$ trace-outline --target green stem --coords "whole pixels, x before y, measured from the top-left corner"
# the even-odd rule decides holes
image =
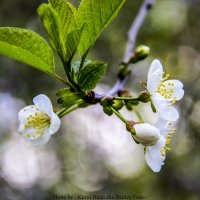
[[[66,84],[66,83],[61,77],[56,74],[54,74],[55,79],[56,78],[63,83]]]
[[[133,107],[133,110],[137,116],[141,123],[142,121],[143,123],[143,120],[141,114],[137,111],[138,110]]]
[[[109,106],[111,110],[115,113],[115,115],[119,118],[126,124],[127,124],[127,120],[120,114],[122,113],[120,113],[111,106]]]
[[[56,74],[55,75],[54,77],[56,78],[63,83],[71,88],[73,88],[73,86],[70,82],[66,81],[64,81],[61,77]]]
[[[72,73],[69,71],[71,70],[69,65],[62,59],[62,63],[64,67],[65,72],[68,80],[67,83],[69,87],[74,89],[75,91],[79,91],[80,90],[78,84],[73,80]]]
[[[61,118],[65,115],[79,108],[79,104],[76,104],[74,105],[69,108],[64,108],[57,112],[56,114],[57,114],[59,118]]]
[[[140,83],[141,86],[147,90],[147,87],[146,82],[145,84],[142,80]]]
[[[79,70],[84,66],[84,63],[88,53],[88,50],[83,56],[81,60],[81,61],[80,65]]]
[[[117,97],[113,97],[113,100],[128,100],[135,101],[139,101],[139,99],[138,98],[130,97],[121,97],[115,96]]]

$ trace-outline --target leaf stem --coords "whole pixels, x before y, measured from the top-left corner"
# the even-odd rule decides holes
[[[130,97],[120,97],[116,96],[112,98],[114,99],[112,100],[125,100],[138,101],[139,99],[138,98]]]
[[[133,107],[133,110],[140,121],[141,122],[143,122],[142,116],[141,115],[136,108]]]
[[[59,118],[61,118],[65,115],[79,108],[80,107],[79,104],[76,104],[74,105],[69,108],[64,108],[57,112],[56,114],[57,114]]]
[[[53,76],[63,83],[71,88],[73,88],[73,86],[70,82],[66,81],[65,81],[58,75],[56,74]]]
[[[113,114],[114,112],[116,116],[120,119],[126,124],[127,124],[127,120],[123,117],[121,113],[120,113],[111,106],[109,106],[110,108],[113,112]]]
[[[55,79],[56,78],[63,83],[66,84],[66,83],[59,75],[55,74],[54,75]]]

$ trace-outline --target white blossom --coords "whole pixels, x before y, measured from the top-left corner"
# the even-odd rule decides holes
[[[160,117],[164,119],[164,120],[175,121],[179,118],[179,114],[176,109],[172,106],[176,101],[180,100],[183,96],[184,95],[183,84],[178,80],[168,80],[168,79],[170,75],[163,72],[163,68],[159,60],[154,60],[151,65],[148,73],[147,88],[148,91],[151,95],[151,99],[154,106]]]
[[[47,143],[51,136],[53,134],[58,131],[61,122],[60,121],[59,117],[53,112],[53,108],[51,103],[49,99],[46,95],[41,94],[37,96],[33,99],[33,101],[34,105],[28,106],[22,109],[18,114],[18,118],[20,122],[19,131],[23,136],[29,140],[35,145],[39,145]]]
[[[147,123],[138,123],[140,124],[135,124],[134,127],[136,134],[135,136],[134,134],[134,137],[137,141],[146,146],[150,146],[155,144],[160,137],[160,133],[158,129],[154,126],[151,125]]]
[[[173,126],[173,122],[165,121],[161,118],[159,118],[156,124],[156,127],[152,128],[150,133],[149,131],[149,137],[148,136],[148,130],[150,131],[150,129],[149,129],[143,130],[144,131],[147,139],[151,138],[150,136],[154,135],[155,140],[152,139],[152,143],[151,145],[140,142],[145,146],[145,159],[149,167],[155,172],[159,172],[161,169],[162,165],[164,165],[164,161],[166,157],[166,151],[170,151],[170,147],[169,147],[172,137],[172,136],[176,131],[176,130]],[[136,136],[141,134],[137,131],[143,132],[142,131],[142,130],[139,130],[136,125],[134,127],[136,131],[136,135]],[[153,127],[152,125],[149,125],[149,127]],[[154,129],[154,133],[152,132]],[[137,141],[137,137],[135,137],[136,139]]]

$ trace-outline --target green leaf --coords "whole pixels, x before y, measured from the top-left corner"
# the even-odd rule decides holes
[[[34,32],[30,30],[28,30],[17,28],[11,28],[5,27],[7,28],[0,28],[0,54],[6,56],[7,56],[15,60],[22,62],[38,69],[42,71],[51,75],[55,75],[54,68],[54,60],[53,55],[51,49],[46,41],[40,36]]]
[[[76,92],[72,92],[70,89],[64,88],[60,90],[59,90],[57,94],[58,98],[58,103],[62,105],[60,106],[67,108],[71,107],[71,106],[76,104],[81,98],[80,93]]]
[[[84,28],[82,28],[74,30],[67,34],[66,39],[66,43],[65,45],[67,54],[66,55],[66,61],[71,61],[77,49],[81,36],[83,29]]]
[[[106,63],[102,62],[92,62],[94,63],[90,63],[82,68],[79,72],[78,81],[78,83],[80,87],[83,91],[90,91],[96,87],[96,86],[101,80],[105,72],[107,65]]]
[[[46,4],[42,4],[38,9],[37,11],[43,25],[47,33],[49,38],[52,45],[58,53],[59,55],[63,57],[64,55],[65,50],[64,46],[60,32],[61,32],[61,28],[60,21],[58,14],[51,6]]]
[[[51,34],[55,45],[58,52],[61,51],[61,55],[63,60],[67,62],[70,62],[74,55],[77,49],[78,44],[83,30],[83,25],[81,26],[77,26],[76,17],[77,19],[77,13],[76,8],[65,0],[49,0],[49,6],[48,4],[50,14],[45,14],[47,15],[46,20],[46,24],[48,25],[46,29],[48,33],[48,29],[49,30],[54,34]]]
[[[118,12],[122,6],[125,2],[125,0],[82,0],[82,1],[78,10],[79,20],[83,23],[85,23],[85,25],[80,42],[78,46],[78,50],[81,55],[84,56],[88,51],[94,43],[99,36],[102,31],[107,27],[116,16]]]
[[[68,33],[77,28],[76,26],[76,22],[77,12],[76,8],[71,4],[65,0],[49,0],[49,2],[51,5],[55,10],[58,14],[61,22],[62,31],[62,35],[66,40],[67,33]],[[64,41],[65,43],[65,40]]]
[[[81,62],[79,61],[77,61],[73,63],[72,66],[73,69],[75,74],[78,73],[80,66]],[[90,60],[85,60],[83,66],[85,66],[90,63],[92,63],[92,61]]]

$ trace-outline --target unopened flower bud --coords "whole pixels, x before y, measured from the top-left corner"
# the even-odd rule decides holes
[[[140,124],[135,124],[133,128],[135,129],[136,135],[134,135],[135,140],[136,140],[142,144],[146,146],[151,146],[155,144],[158,140],[160,137],[160,133],[158,129],[154,126],[151,125],[147,123],[142,123]]]
[[[133,106],[130,101],[126,101],[128,102],[125,102],[125,105],[127,109],[128,110],[132,111],[133,110]]]
[[[107,97],[103,97],[100,102],[100,103],[103,107],[108,105],[112,105],[113,103],[113,97],[111,96],[105,96]]]
[[[122,100],[114,100],[112,106],[114,109],[119,110],[124,106],[124,104]]]
[[[144,45],[141,45],[137,47],[133,53],[132,56],[129,61],[131,63],[135,63],[146,58],[149,54],[150,53],[150,49],[149,47]]]
[[[150,101],[151,100],[150,95],[150,93],[146,91],[142,91],[144,92],[141,92],[138,98],[139,100],[140,101],[144,103],[146,103]]]
[[[126,130],[130,132],[132,135],[132,136],[136,134],[135,131],[136,130],[132,127],[135,125],[135,122],[131,120],[129,121],[127,121],[126,128]]]
[[[110,116],[113,114],[113,113],[112,109],[108,106],[104,106],[103,109],[104,113]]]

